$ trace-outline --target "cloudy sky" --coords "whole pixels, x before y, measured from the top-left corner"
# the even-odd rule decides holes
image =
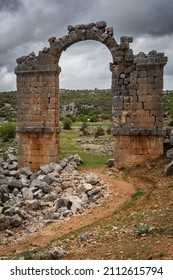
[[[160,52],[164,52],[168,59],[168,63],[165,68],[164,83],[164,89],[173,89],[173,0],[71,0],[0,0],[0,91],[16,90],[16,78],[14,74],[14,69],[16,65],[16,58],[34,51],[36,54],[46,46],[49,46],[48,40],[51,36],[62,37],[68,33],[67,26],[83,23],[87,23],[105,20],[108,26],[114,27],[114,36],[117,42],[119,42],[120,37],[126,35],[131,36],[135,39],[131,45],[135,55],[142,51],[147,53],[151,50],[156,50]],[[62,69],[60,77],[60,87],[77,89],[88,88],[110,88],[111,84],[111,73],[109,70],[109,64],[111,61],[111,57],[107,48],[102,43],[91,41],[86,41],[75,44],[66,50],[62,55],[60,61],[60,65]]]

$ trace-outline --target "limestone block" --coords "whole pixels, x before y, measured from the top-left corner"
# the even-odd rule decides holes
[[[85,36],[86,30],[84,29],[80,30],[82,29],[77,29],[79,30],[76,30],[77,35],[77,39],[78,41],[82,41],[85,40]]]
[[[105,33],[102,33],[101,36],[98,37],[99,41],[103,43],[109,38],[109,35]]]
[[[132,105],[130,102],[124,102],[124,109],[127,110],[131,109]]]
[[[163,80],[160,80],[159,84],[158,82],[156,83],[154,83],[154,88],[155,90],[159,90],[163,88]]]
[[[153,102],[154,100],[154,99],[152,95],[145,95],[147,96],[143,95],[138,95],[138,98],[139,102]]]
[[[154,103],[152,102],[144,102],[144,110],[152,110],[153,108]]]
[[[133,41],[133,37],[127,36],[121,36],[120,41],[122,43],[127,42],[128,43],[132,43]]]
[[[118,109],[114,110],[113,110],[112,114],[114,115],[112,116],[119,117],[120,117],[122,113],[122,111]]]
[[[113,122],[113,126],[115,127],[119,127],[120,119],[119,117],[113,116],[112,120]]]
[[[163,68],[156,68],[158,69],[154,69],[152,72],[153,77],[161,77],[162,79],[163,75]]]
[[[134,55],[132,54],[128,54],[128,52],[125,56],[126,63],[127,62],[133,62],[134,58]]]
[[[128,85],[127,86],[128,89],[131,90],[138,90],[139,86],[139,84],[134,83],[136,82],[132,83],[130,79],[130,84]]]
[[[111,27],[107,27],[105,30],[105,31],[109,36],[113,36],[113,28]]]
[[[123,97],[121,96],[114,96],[113,99],[113,105],[115,109],[119,109],[117,110],[123,109],[124,104]]]
[[[95,23],[88,23],[90,24],[86,24],[84,25],[85,29],[89,29],[89,30],[93,28],[95,25]]]
[[[143,76],[142,78],[138,78],[137,81],[137,83],[142,84],[148,84],[146,85],[151,84],[155,81],[154,80],[153,77],[146,77],[144,78]],[[145,71],[140,71],[143,72]]]
[[[129,43],[126,42],[122,42],[120,45],[120,49],[123,50],[125,50],[129,48]]]
[[[105,28],[107,25],[105,21],[97,21],[99,22],[95,22],[97,23],[95,24],[97,28]]]
[[[155,124],[156,128],[163,128],[163,121],[159,122],[161,121],[157,120],[157,117],[156,120]]]

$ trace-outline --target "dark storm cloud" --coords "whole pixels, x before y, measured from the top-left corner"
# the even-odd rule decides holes
[[[2,10],[6,11],[4,10],[9,11],[14,11],[18,10],[19,6],[21,5],[21,1],[19,0],[0,0],[0,11]]]
[[[103,0],[98,2],[100,3],[98,8],[99,12],[98,13],[101,17],[105,18],[109,23],[117,28],[117,33],[129,33],[133,35],[149,34],[158,36],[166,34],[173,34],[173,22],[172,18],[173,12],[173,1],[171,0],[136,0]]]
[[[173,42],[173,22],[172,18],[173,10],[173,0],[167,0],[94,0],[90,1],[82,0],[17,0],[0,0],[0,67],[3,67],[3,75],[10,74],[6,80],[9,81],[13,74],[13,70],[15,66],[17,57],[24,55],[32,51],[39,52],[44,46],[48,46],[48,39],[52,36],[60,37],[68,33],[67,28],[69,24],[75,25],[80,23],[95,22],[101,20],[105,20],[109,26],[113,26],[115,39],[118,41],[120,36],[127,35],[133,36],[134,40],[133,45],[137,51],[143,51],[148,50],[148,47],[162,51],[170,55],[168,68],[171,75],[173,67],[173,57],[171,47],[171,42]],[[73,64],[73,53],[69,54],[68,58]],[[100,56],[100,48],[95,52],[95,56]],[[2,85],[0,76],[0,88]],[[91,58],[87,57],[89,63]],[[79,51],[80,46],[76,45]],[[81,53],[81,59],[84,59]],[[142,37],[146,40],[141,40]]]

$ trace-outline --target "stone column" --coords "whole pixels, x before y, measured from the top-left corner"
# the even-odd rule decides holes
[[[115,160],[118,167],[127,167],[142,163],[160,156],[163,152],[163,137],[165,133],[163,126],[163,68],[167,61],[167,59],[163,53],[157,53],[156,51],[152,51],[148,54],[140,53],[137,55],[133,55],[132,49],[129,49],[129,44],[132,40],[128,37],[121,37],[121,43],[114,59],[114,63],[110,66],[112,73],[112,88],[113,98],[112,103],[113,109],[113,131],[112,129],[115,152]]]
[[[21,71],[16,69],[17,79],[18,109],[17,125],[18,143],[18,157],[19,167],[25,166],[29,167],[34,171],[39,170],[40,166],[52,162],[57,162],[59,159],[59,91],[59,77],[60,69],[57,65],[55,69],[43,70],[29,70]]]

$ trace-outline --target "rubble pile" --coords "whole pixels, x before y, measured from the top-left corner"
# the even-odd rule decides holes
[[[3,157],[0,158],[0,231],[6,230],[7,235],[13,234],[10,229],[21,228],[30,228],[30,231],[35,230],[41,226],[51,223],[58,220],[72,217],[75,214],[81,214],[88,208],[94,205],[100,204],[107,196],[107,187],[104,182],[93,173],[80,173],[76,168],[82,163],[82,159],[78,155],[70,156],[61,160],[59,163],[51,163],[40,167],[38,172],[34,173],[27,167],[18,169],[18,165],[16,156],[7,152]]]

